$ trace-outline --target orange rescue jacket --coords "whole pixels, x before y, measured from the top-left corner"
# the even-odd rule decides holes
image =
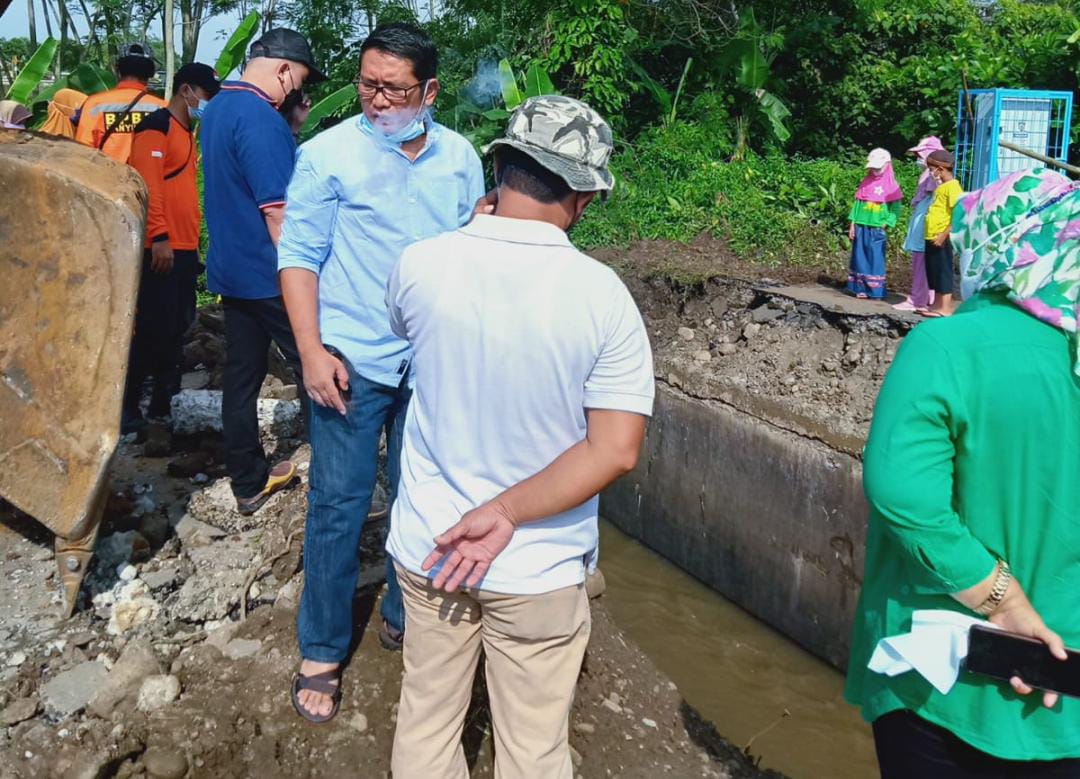
[[[174,250],[195,250],[199,248],[201,217],[197,188],[197,148],[192,132],[181,124],[167,108],[156,111],[140,122],[133,135],[129,164],[141,174],[147,186],[149,197],[147,217],[146,249],[156,241],[168,240]]]
[[[90,96],[83,104],[75,137],[78,142],[101,150],[108,156],[117,161],[127,163],[134,129],[150,114],[166,105],[163,99],[149,92],[147,86],[135,80],[124,80],[119,83],[116,88]],[[139,93],[146,91],[134,105],[126,116],[125,111]],[[109,135],[102,148],[101,142],[110,127],[117,127]]]

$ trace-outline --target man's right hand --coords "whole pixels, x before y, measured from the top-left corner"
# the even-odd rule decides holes
[[[166,274],[171,271],[174,263],[174,252],[168,240],[153,241],[151,251],[151,268],[153,272],[161,274]]]
[[[336,409],[342,416],[346,414],[345,399],[341,393],[349,388],[348,372],[343,362],[321,346],[305,354],[301,354],[303,377],[306,392],[312,400],[321,406]]]

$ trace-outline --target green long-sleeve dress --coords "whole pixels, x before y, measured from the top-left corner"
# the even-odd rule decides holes
[[[1080,699],[1064,699],[1053,709],[1041,708],[1041,696],[1017,696],[1008,684],[962,671],[955,687],[944,696],[914,671],[891,678],[865,668],[879,639],[911,630],[911,612],[920,609],[950,609],[972,614],[948,595],[982,582],[993,570],[998,557],[1007,561],[1038,612],[1071,648],[1080,648],[1080,388],[1067,335],[1022,311],[999,293],[985,292],[969,300],[953,317],[922,323],[905,338],[881,390],[864,456],[864,484],[870,508],[864,580],[856,618],[845,695],[870,722],[891,711],[907,708],[926,720],[944,727],[978,749],[1003,759],[1040,760],[1080,757]]]

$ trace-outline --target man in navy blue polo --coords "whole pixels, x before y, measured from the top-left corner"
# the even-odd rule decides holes
[[[289,95],[325,78],[314,65],[307,39],[292,30],[281,28],[270,31],[251,45],[249,60],[239,81],[225,81],[217,98],[208,106],[202,122],[201,139],[205,185],[205,208],[210,240],[207,262],[209,290],[222,296],[225,318],[227,356],[223,379],[222,413],[227,465],[240,514],[253,514],[273,492],[287,484],[295,475],[295,466],[287,460],[271,467],[260,443],[257,418],[258,393],[267,373],[269,345],[275,342],[299,376],[300,360],[277,280],[277,245],[284,216],[286,189],[293,172],[295,144],[291,129],[277,109]]]

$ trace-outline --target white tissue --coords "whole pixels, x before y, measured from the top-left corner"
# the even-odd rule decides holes
[[[884,638],[879,641],[868,664],[870,670],[892,676],[914,670],[924,677],[942,694],[947,694],[954,685],[959,675],[961,664],[968,654],[968,635],[970,627],[977,624],[998,629],[985,620],[948,610],[918,610],[912,614],[912,630],[906,633]]]

